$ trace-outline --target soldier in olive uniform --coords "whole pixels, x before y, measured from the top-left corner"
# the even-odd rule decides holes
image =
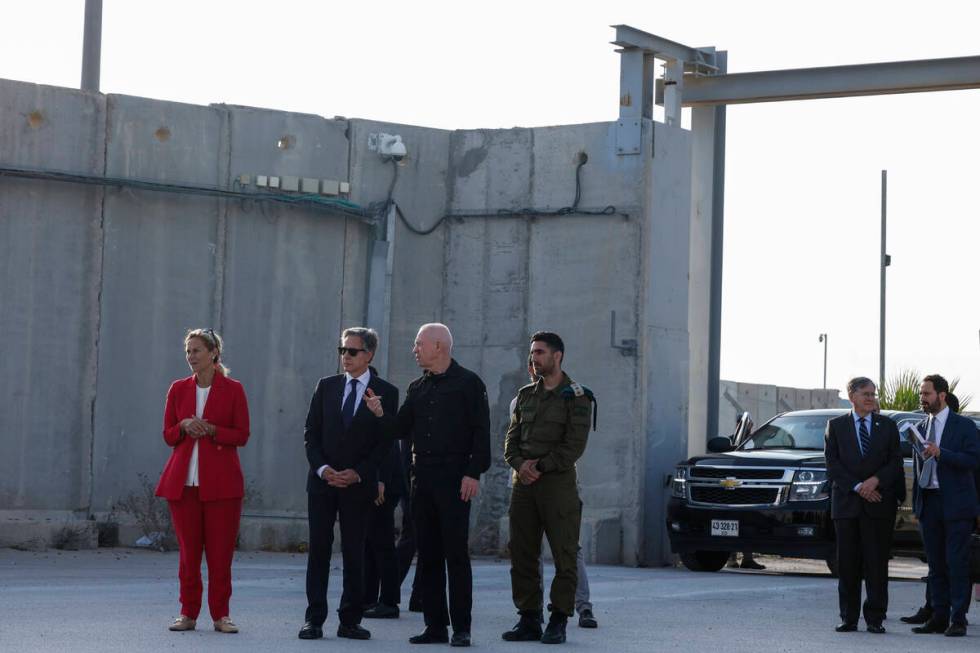
[[[592,411],[592,393],[574,382],[560,369],[565,347],[559,335],[548,332],[537,332],[531,338],[530,358],[539,381],[521,388],[505,441],[504,459],[515,470],[510,510],[510,538],[512,594],[521,619],[513,629],[503,634],[503,639],[509,641],[539,640],[546,643],[564,643],[567,619],[573,615],[577,576],[576,561],[582,505],[577,491],[575,463],[585,450]],[[551,617],[543,635],[541,627],[543,600],[539,565],[543,533],[548,537],[556,569],[550,595]]]

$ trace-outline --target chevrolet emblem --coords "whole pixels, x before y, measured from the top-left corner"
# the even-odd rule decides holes
[[[742,481],[731,477],[720,480],[720,485],[724,488],[728,490],[732,490],[738,487],[742,484]]]

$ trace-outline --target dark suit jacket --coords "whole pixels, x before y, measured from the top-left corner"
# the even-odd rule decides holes
[[[379,377],[372,367],[368,386],[375,394],[381,396],[384,415],[379,419],[369,410],[364,399],[359,403],[350,427],[345,429],[342,417],[342,400],[347,378],[342,374],[321,379],[317,385],[311,401],[304,432],[306,454],[310,467],[307,482],[307,491],[311,493],[327,492],[329,487],[325,481],[316,475],[317,470],[325,464],[336,470],[354,469],[361,478],[361,486],[375,489],[379,478],[379,467],[391,448],[398,405],[398,389]]]
[[[887,417],[875,414],[871,414],[871,448],[867,455],[862,457],[852,412],[828,421],[825,437],[825,454],[828,476],[832,484],[831,511],[832,518],[855,518],[864,515],[876,518],[893,518],[899,502],[899,497],[904,494],[904,470],[899,435],[895,423]],[[882,502],[874,503],[865,501],[853,488],[873,475],[879,479],[878,491],[882,494]]]
[[[407,480],[403,462],[403,454],[397,440],[383,460],[379,469],[379,481],[385,483],[385,494],[386,500],[396,501],[407,493]]]
[[[200,417],[217,427],[214,438],[205,437],[198,439],[198,459],[199,497],[201,502],[244,497],[244,481],[237,450],[248,442],[250,433],[248,407],[244,389],[240,382],[215,373],[203,413]],[[196,409],[196,375],[175,381],[167,393],[163,430],[164,441],[173,449],[156,488],[156,495],[171,500],[180,499],[184,489],[195,440],[181,433],[180,423],[183,419],[194,416]]]
[[[940,453],[936,468],[943,501],[943,519],[973,519],[978,514],[977,495],[974,473],[980,461],[980,448],[977,428],[971,420],[950,411],[940,439]],[[913,506],[916,514],[921,520],[923,505],[921,488],[917,485],[922,466],[922,461],[919,456],[914,455],[915,469],[913,488]],[[922,436],[926,437],[927,419],[917,425]]]

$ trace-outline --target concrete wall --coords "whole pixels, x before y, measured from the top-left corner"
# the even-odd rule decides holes
[[[662,478],[686,450],[691,370],[688,273],[691,265],[691,133],[645,120],[642,153],[633,156],[616,155],[616,123],[452,132],[364,120],[327,120],[316,116],[212,104],[209,108],[0,81],[0,163],[230,188],[241,173],[301,176],[351,181],[351,199],[364,207],[385,200],[396,168],[368,149],[369,134],[399,133],[409,149],[392,194],[414,232],[436,225],[447,212],[495,214],[444,220],[430,235],[416,234],[399,218],[375,224],[307,208],[44,181],[0,179],[0,231],[5,255],[0,279],[0,380],[13,409],[0,412],[0,444],[11,453],[0,462],[0,515],[101,515],[138,486],[138,473],[154,481],[169,453],[160,436],[162,404],[170,380],[185,376],[181,336],[190,327],[215,327],[226,339],[225,361],[247,388],[253,436],[241,455],[252,498],[246,506],[243,538],[251,546],[285,546],[305,538],[305,461],[300,438],[310,393],[319,376],[335,373],[338,332],[366,321],[383,331],[377,366],[401,389],[419,373],[410,352],[418,325],[435,320],[447,322],[456,335],[456,358],[486,380],[491,407],[494,462],[473,510],[473,548],[493,552],[505,544],[509,473],[501,457],[510,400],[524,382],[528,335],[539,328],[561,332],[567,344],[566,371],[596,392],[601,412],[579,470],[586,505],[582,541],[590,559],[657,564],[664,560]],[[614,207],[628,215],[498,216],[498,210],[557,209],[573,203],[576,165],[583,152],[581,208]],[[639,343],[632,352],[610,345],[611,314],[616,311],[616,339]]]
[[[837,408],[840,404],[838,389],[805,389],[781,387],[770,385],[744,383],[722,380],[719,392],[719,425],[720,433],[709,436],[729,435],[733,432],[736,421],[742,412],[749,411],[756,428],[777,414],[787,411],[824,408]],[[696,438],[692,430],[692,443],[700,448],[694,453],[703,453],[708,437]]]

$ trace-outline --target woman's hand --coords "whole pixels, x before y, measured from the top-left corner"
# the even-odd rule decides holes
[[[187,435],[193,439],[198,439],[211,434],[211,430],[215,427],[196,417],[186,418],[180,422],[181,430]]]

